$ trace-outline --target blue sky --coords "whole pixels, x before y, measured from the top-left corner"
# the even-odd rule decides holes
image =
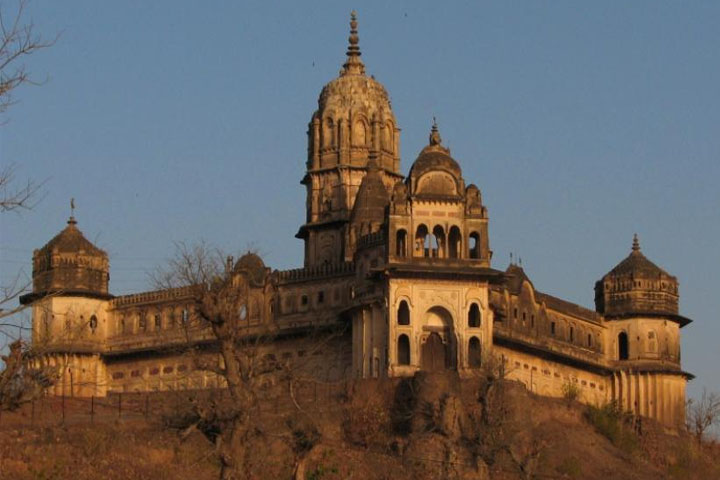
[[[46,180],[44,200],[32,212],[0,216],[0,271],[4,282],[20,269],[30,275],[32,253],[65,226],[71,196],[76,198],[78,227],[111,256],[111,292],[121,294],[149,288],[146,272],[166,261],[176,242],[205,240],[233,253],[256,246],[274,269],[301,266],[303,243],[293,237],[304,218],[304,189],[300,186],[306,155],[306,129],[322,86],[336,75],[345,57],[350,9],[358,9],[361,50],[368,71],[387,87],[401,130],[402,169],[406,172],[426,140],[433,116],[437,117],[443,139],[462,166],[466,182],[479,185],[489,212],[493,267],[505,269],[511,251],[520,257],[536,288],[592,308],[594,282],[629,253],[633,233],[638,232],[645,255],[680,279],[681,312],[696,321],[683,330],[683,365],[699,377],[689,385],[693,395],[704,386],[720,391],[719,252],[720,216],[720,2],[451,2],[250,2],[132,1],[118,2],[33,0],[29,12],[39,32],[49,38],[60,32],[58,44],[27,59],[27,66],[44,85],[20,89],[0,131],[0,163],[17,163],[19,179]]]

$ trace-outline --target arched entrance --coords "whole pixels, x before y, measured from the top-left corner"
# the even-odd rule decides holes
[[[421,369],[428,371],[438,371],[456,368],[456,348],[453,327],[452,315],[444,307],[433,307],[426,312],[423,325],[424,335],[422,335],[421,356]]]

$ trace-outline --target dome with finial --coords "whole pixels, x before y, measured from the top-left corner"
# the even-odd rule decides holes
[[[657,314],[678,315],[678,284],[677,279],[645,257],[641,250],[637,234],[635,233],[630,254],[598,281],[595,288],[596,310],[610,317],[649,314]]]
[[[33,292],[27,300],[50,294],[71,295],[80,295],[104,298],[108,297],[109,269],[108,255],[88,240],[77,227],[77,222],[74,216],[70,216],[66,227],[41,248],[34,251],[33,256]]]
[[[366,75],[365,66],[361,57],[359,42],[357,15],[352,11],[350,24],[351,28],[345,62],[337,77],[324,86],[318,100],[318,109],[314,112],[309,128],[309,151],[308,166],[313,169],[330,167],[338,164],[365,167],[370,151],[378,152],[378,167],[394,172],[399,171],[399,130],[386,89],[372,76]]]
[[[451,157],[449,148],[443,146],[436,120],[433,119],[433,123],[429,137],[429,143],[420,153],[410,169],[409,180],[411,186],[410,190],[414,194],[422,194],[460,197],[465,188],[460,165]]]

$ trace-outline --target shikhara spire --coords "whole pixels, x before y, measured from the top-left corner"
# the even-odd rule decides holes
[[[352,10],[350,25],[351,28],[350,35],[348,39],[349,43],[347,51],[347,58],[346,62],[343,66],[342,74],[365,74],[365,67],[360,57],[361,55],[360,47],[358,46],[359,38],[357,28],[358,23],[357,20],[357,13]]]

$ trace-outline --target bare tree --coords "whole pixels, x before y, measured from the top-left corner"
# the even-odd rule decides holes
[[[11,339],[15,340],[10,347],[10,355],[3,358],[4,368],[1,373],[0,404],[4,406],[17,405],[30,394],[35,394],[46,381],[32,382],[40,378],[31,363],[32,354],[27,344],[14,337],[11,332],[28,328],[20,321],[11,321],[11,317],[15,317],[30,305],[17,305],[20,295],[29,291],[33,281],[21,271],[6,285],[0,286],[0,335],[6,340]],[[24,84],[38,84],[31,77],[23,61],[25,57],[54,44],[57,38],[47,42],[36,32],[33,22],[26,19],[27,0],[8,2],[0,0],[0,114],[4,113],[10,105],[14,104],[13,95],[15,89]],[[15,177],[16,165],[11,163],[0,167],[0,213],[32,209],[40,199],[40,193],[44,183],[31,180],[18,184]],[[24,393],[17,390],[21,387],[25,389]]]
[[[25,57],[54,44],[55,40],[45,41],[35,30],[34,23],[25,19],[25,13],[29,0],[17,0],[14,8],[8,8],[8,2],[0,2],[0,114],[5,112],[8,107],[14,103],[13,94],[15,89],[24,84],[37,84],[30,75],[22,61]]]
[[[182,288],[184,292],[190,292],[191,306],[186,324],[186,334],[188,349],[197,369],[215,373],[221,378],[227,390],[226,402],[221,395],[199,395],[193,405],[196,421],[189,428],[196,427],[215,441],[222,467],[221,479],[247,478],[251,471],[257,471],[258,462],[268,461],[253,445],[262,444],[265,427],[261,421],[261,399],[267,386],[280,380],[289,385],[288,398],[292,398],[292,380],[295,366],[277,360],[272,352],[279,329],[267,300],[267,292],[273,289],[273,277],[256,254],[246,253],[235,266],[231,258],[204,244],[189,246],[181,243],[167,267],[152,276],[157,288]],[[311,447],[307,441],[316,442],[318,438],[317,431],[306,416],[300,421],[287,421],[288,431],[283,435],[273,434],[288,442],[295,453],[296,468]],[[197,347],[199,339],[207,339],[209,332],[216,345],[218,353],[209,353]],[[333,337],[328,335],[319,340],[314,338],[308,357],[312,356],[312,348],[318,348]],[[265,311],[264,315],[252,315],[251,306]]]
[[[56,381],[57,369],[39,365],[35,360],[33,352],[29,349],[28,344],[20,340],[17,340],[10,345],[8,356],[0,356],[6,367],[0,372],[0,410],[13,410],[41,395],[46,388],[50,386]]]
[[[691,399],[687,401],[686,412],[686,421],[688,430],[696,436],[698,442],[702,442],[704,434],[713,426],[720,423],[720,395],[715,392],[709,392],[704,387],[701,397],[697,400]]]

